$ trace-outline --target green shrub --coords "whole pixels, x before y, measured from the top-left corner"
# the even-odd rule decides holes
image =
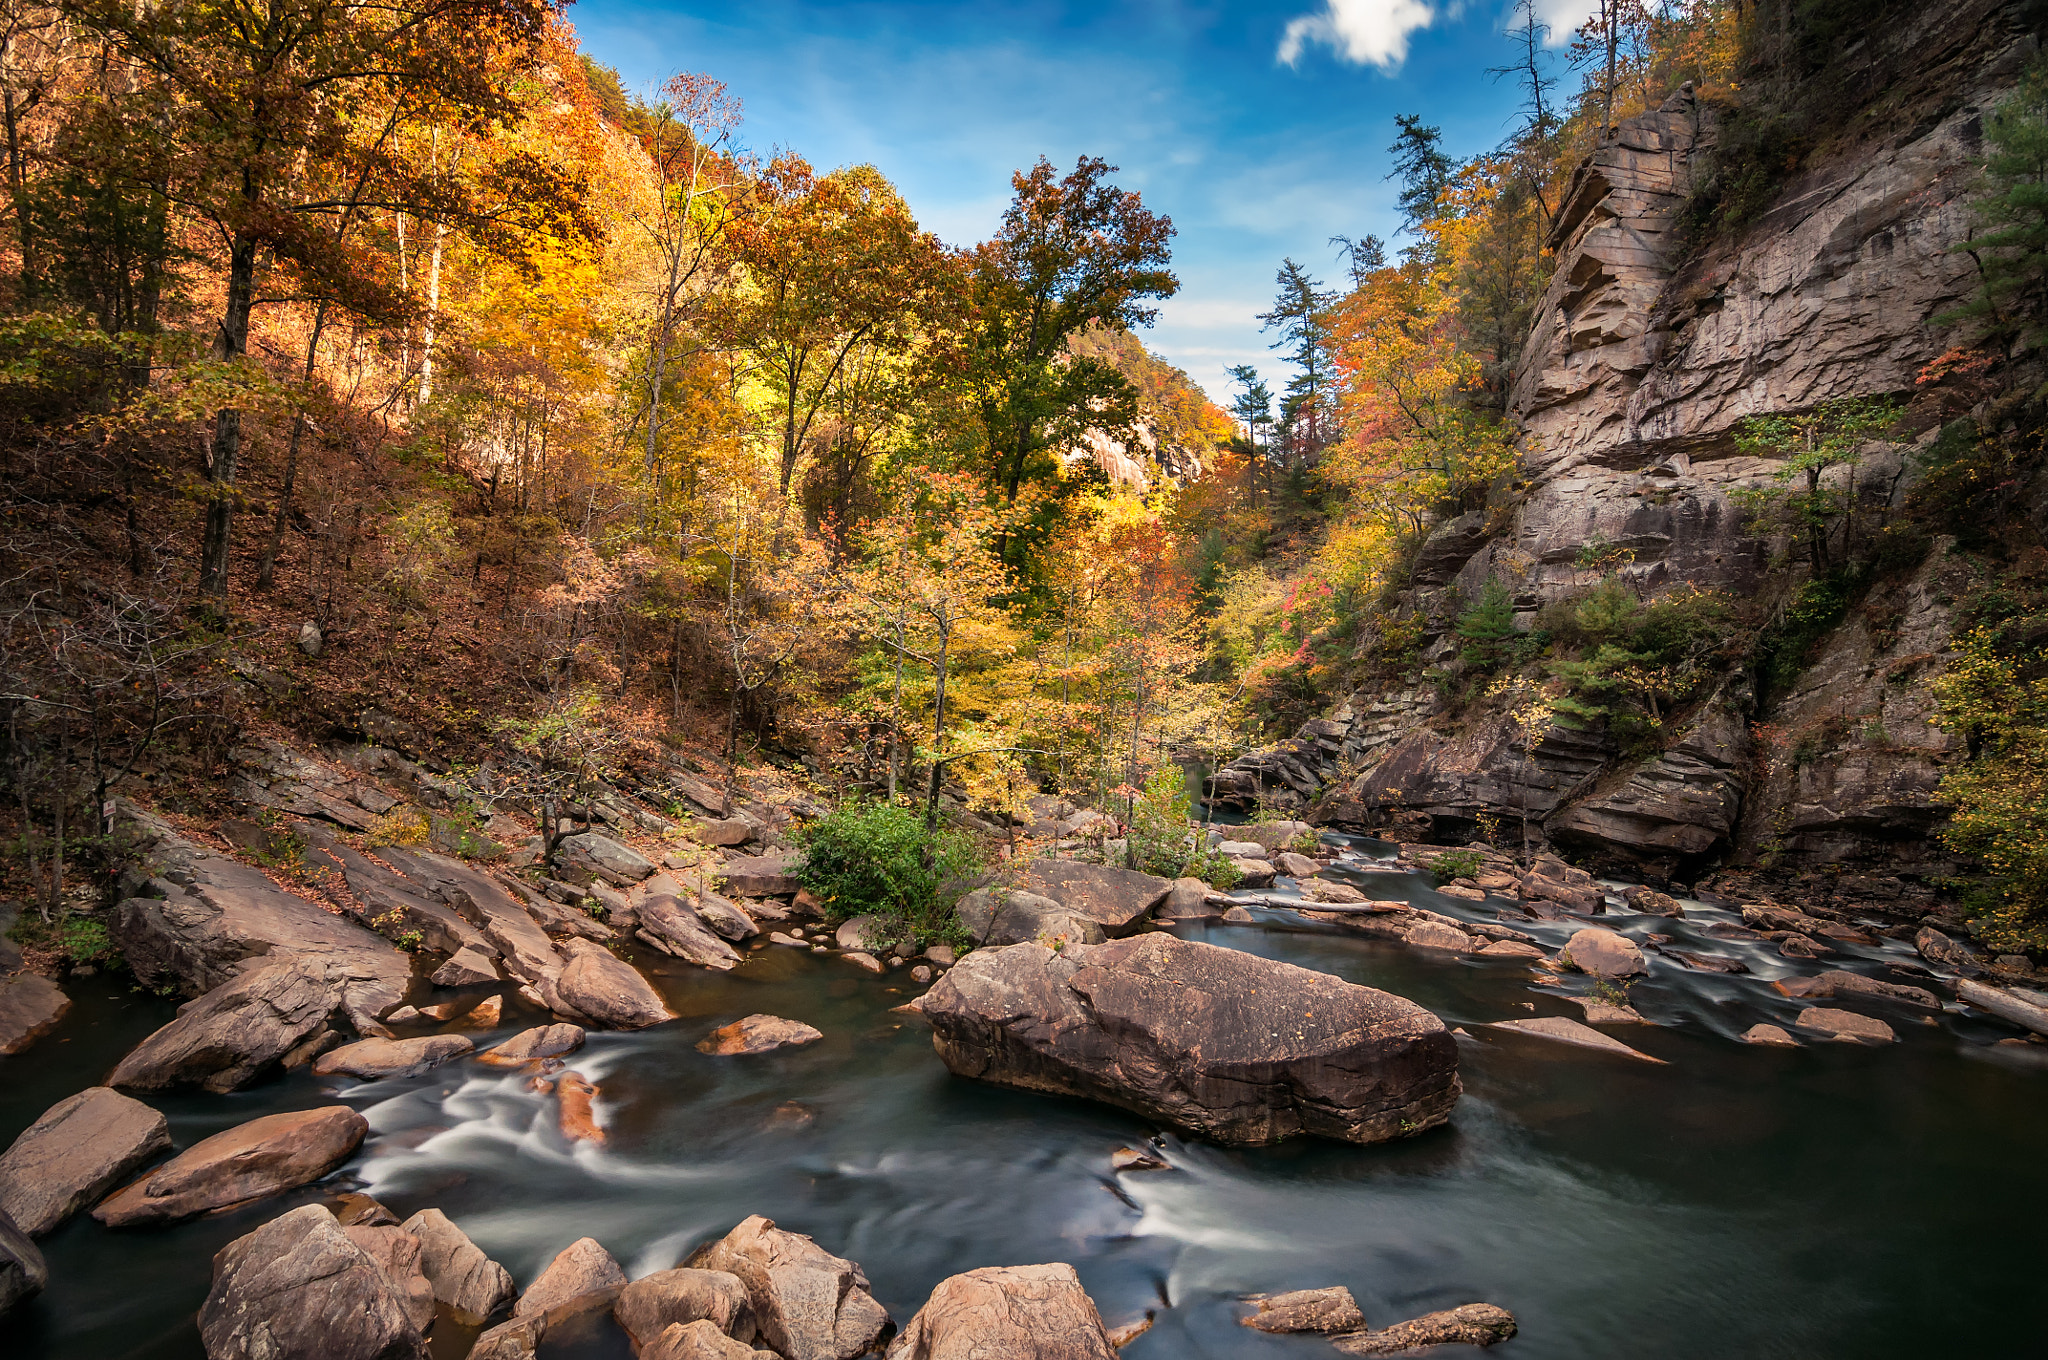
[[[1184,772],[1177,766],[1166,766],[1147,777],[1142,794],[1133,803],[1128,844],[1131,865],[1144,872],[1168,878],[1195,877],[1208,882],[1219,891],[1226,891],[1243,877],[1229,859],[1211,849],[1192,815],[1192,801],[1186,786]]]
[[[105,925],[97,921],[67,917],[61,924],[59,938],[60,947],[70,963],[76,966],[115,966],[121,962],[120,954]]]
[[[1506,658],[1516,638],[1512,598],[1505,585],[1497,577],[1489,577],[1478,600],[1460,614],[1454,630],[1465,643],[1460,657],[1468,666],[1491,669]]]
[[[1460,878],[1469,878],[1477,874],[1485,863],[1484,856],[1477,851],[1465,850],[1454,850],[1437,853],[1432,864],[1432,871],[1440,883]]]
[[[899,934],[921,943],[944,936],[954,930],[953,901],[982,870],[981,851],[969,836],[947,828],[928,834],[917,812],[892,805],[855,799],[847,802],[803,830],[799,836],[800,855],[792,871],[801,884],[822,900],[831,921],[872,914],[884,918]]]

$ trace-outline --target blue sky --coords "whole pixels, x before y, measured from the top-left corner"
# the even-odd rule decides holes
[[[677,71],[702,71],[725,81],[746,104],[742,138],[753,150],[796,149],[822,168],[871,161],[898,185],[926,227],[955,245],[987,238],[1009,199],[1009,175],[1044,154],[1063,169],[1087,152],[1122,167],[1118,180],[1175,220],[1174,265],[1183,287],[1143,339],[1224,400],[1228,364],[1252,362],[1280,387],[1281,367],[1254,315],[1270,306],[1274,270],[1290,254],[1328,281],[1341,275],[1329,236],[1394,233],[1393,186],[1384,181],[1395,113],[1418,113],[1443,129],[1446,148],[1464,156],[1495,146],[1508,131],[1520,94],[1485,73],[1510,57],[1502,35],[1513,0],[1100,0],[1096,3],[945,3],[929,0],[583,0],[569,13],[587,50],[642,93]],[[1594,0],[1536,0],[1560,43]]]

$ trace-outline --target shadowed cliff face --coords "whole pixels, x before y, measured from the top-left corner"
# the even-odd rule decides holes
[[[1952,412],[1915,393],[1919,370],[1958,341],[1932,320],[1972,295],[1977,271],[1966,251],[1983,122],[2037,48],[2011,3],[1923,6],[1914,30],[1890,36],[1915,53],[1911,75],[1879,92],[1830,151],[1815,158],[1751,226],[1695,250],[1680,220],[1695,180],[1711,168],[1721,117],[1686,90],[1620,127],[1571,180],[1549,240],[1556,268],[1516,368],[1509,411],[1523,429],[1524,497],[1514,507],[1440,522],[1419,551],[1408,607],[1433,621],[1423,663],[1456,669],[1455,600],[1475,600],[1491,578],[1508,585],[1523,628],[1545,604],[1579,597],[1608,570],[1646,601],[1685,585],[1778,609],[1806,579],[1787,541],[1754,532],[1736,492],[1774,486],[1781,463],[1740,453],[1734,435],[1749,416],[1806,412],[1837,398],[1891,396],[1910,402],[1899,443],[1868,445],[1855,475],[1859,506],[1879,521],[1900,510],[1918,475],[1914,452]],[[1258,795],[1340,825],[1391,825],[1441,841],[1467,841],[1491,822],[1516,839],[1524,812],[1560,850],[1592,866],[1651,878],[1692,877],[1717,864],[1935,875],[1954,868],[1931,838],[1944,816],[1931,799],[1950,740],[1931,726],[1927,684],[1947,646],[1960,568],[1938,541],[1916,571],[1877,583],[1864,606],[1813,647],[1802,674],[1764,694],[1746,666],[1667,721],[1662,752],[1625,751],[1599,733],[1554,724],[1531,743],[1483,701],[1458,714],[1429,687],[1367,688],[1287,743],[1219,770],[1215,791],[1242,806]]]

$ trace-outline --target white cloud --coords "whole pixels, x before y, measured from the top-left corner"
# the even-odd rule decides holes
[[[1293,67],[1309,44],[1320,43],[1331,47],[1343,59],[1354,64],[1372,64],[1389,71],[1399,66],[1407,56],[1409,34],[1429,26],[1438,17],[1427,0],[1327,0],[1322,13],[1295,17],[1285,28],[1278,52],[1279,60]],[[1543,0],[1547,5],[1562,5],[1576,0]]]
[[[1581,24],[1599,12],[1601,0],[1536,0],[1535,8],[1538,22],[1549,27],[1546,46],[1556,47],[1568,44]]]

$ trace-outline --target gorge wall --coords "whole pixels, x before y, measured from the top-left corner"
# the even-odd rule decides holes
[[[1971,296],[1978,275],[1966,252],[1984,121],[2038,48],[2016,4],[1924,5],[1912,27],[1885,40],[1912,55],[1909,75],[1877,93],[1833,146],[1786,183],[1761,218],[1700,248],[1690,246],[1683,213],[1717,148],[1717,113],[1686,89],[1619,128],[1576,172],[1548,241],[1556,266],[1514,374],[1509,412],[1522,431],[1522,489],[1510,500],[1438,522],[1422,545],[1395,616],[1423,629],[1422,670],[1440,683],[1370,681],[1282,746],[1249,755],[1217,772],[1212,789],[1222,802],[1307,810],[1320,822],[1458,843],[1488,831],[1518,841],[1525,816],[1533,837],[1596,869],[1685,882],[1721,865],[1846,876],[1866,896],[1895,894],[1952,869],[1934,836],[1943,815],[1931,798],[1951,743],[1930,721],[1928,683],[1949,641],[1953,603],[1978,568],[1943,540],[1873,587],[1808,654],[1795,679],[1766,685],[1755,662],[1733,666],[1665,723],[1662,750],[1626,752],[1596,724],[1523,730],[1505,704],[1450,697],[1458,667],[1457,610],[1496,580],[1509,587],[1522,629],[1550,602],[1579,598],[1608,570],[1645,600],[1692,587],[1758,603],[1780,617],[1808,578],[1785,539],[1755,532],[1738,492],[1775,485],[1780,462],[1744,455],[1734,437],[1745,417],[1805,412],[1838,397],[1895,396],[1907,404],[1894,442],[1866,449],[1854,488],[1861,509],[1877,524],[1905,504],[1921,468],[1915,456],[1982,396],[1927,388],[1916,377],[1957,339],[1934,319]]]

